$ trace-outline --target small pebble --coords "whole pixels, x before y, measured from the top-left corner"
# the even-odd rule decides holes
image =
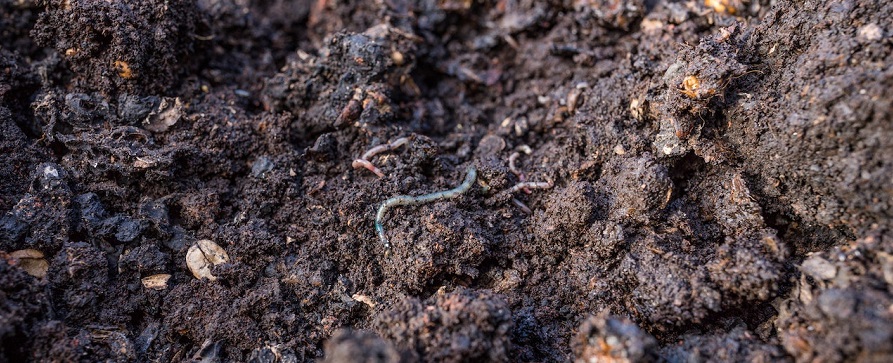
[[[256,178],[263,178],[267,172],[273,169],[275,165],[269,158],[265,156],[261,156],[252,164],[251,171],[251,175]]]
[[[800,268],[805,274],[819,280],[832,280],[837,274],[837,268],[830,262],[818,256],[812,256],[803,262]]]
[[[877,41],[883,38],[883,30],[876,24],[872,23],[863,26],[859,28],[858,33],[858,37],[867,41],[872,42]]]

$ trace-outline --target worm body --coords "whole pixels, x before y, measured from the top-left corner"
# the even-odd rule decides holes
[[[530,189],[548,189],[553,187],[553,182],[521,182],[509,189],[509,193],[513,193],[521,190]]]
[[[384,201],[379,208],[376,216],[375,227],[377,234],[384,244],[386,248],[390,248],[390,244],[385,234],[383,223],[383,219],[388,209],[395,206],[419,205],[435,201],[441,199],[453,199],[468,191],[476,180],[476,170],[474,166],[467,167],[467,174],[462,184],[453,189],[419,196],[413,196],[403,195],[390,198]]]
[[[386,175],[370,161],[371,158],[382,152],[393,150],[408,143],[409,139],[405,137],[401,137],[389,143],[377,146],[370,149],[357,159],[352,162],[352,167],[356,169],[365,168],[369,170],[381,178]]]

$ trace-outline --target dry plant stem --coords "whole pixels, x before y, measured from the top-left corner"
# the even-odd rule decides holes
[[[509,193],[513,193],[521,190],[528,189],[548,189],[553,187],[553,182],[522,182],[515,185],[509,189]]]
[[[376,232],[381,240],[384,244],[386,249],[390,249],[390,244],[385,234],[383,224],[383,219],[387,210],[393,206],[410,205],[417,205],[432,202],[441,199],[453,199],[468,191],[476,180],[476,170],[474,166],[467,167],[467,174],[462,184],[453,189],[414,197],[406,195],[396,196],[385,200],[379,208],[376,216],[375,225]]]
[[[352,167],[356,169],[365,168],[376,174],[379,178],[384,177],[384,173],[368,160],[382,152],[393,150],[408,143],[408,138],[404,137],[396,139],[387,144],[379,145],[368,150],[358,159],[354,160],[352,163]]]

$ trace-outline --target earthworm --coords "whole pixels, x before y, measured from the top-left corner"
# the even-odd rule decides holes
[[[376,174],[380,178],[385,176],[369,159],[382,152],[393,150],[407,143],[409,138],[402,137],[385,144],[379,145],[372,148],[365,152],[360,158],[353,161],[351,166],[356,169],[365,168]]]
[[[530,189],[545,189],[552,188],[554,184],[550,181],[551,182],[524,182],[518,183],[509,189],[509,193],[513,193],[521,190]]]
[[[517,152],[513,152],[510,156],[508,160],[509,166],[510,171],[520,178],[523,178],[523,174],[518,170],[515,164],[515,160],[521,155]]]
[[[509,166],[510,171],[517,176],[520,182],[526,182],[526,175],[518,169],[515,163],[516,159],[521,155],[518,151],[514,151],[510,156],[508,160]],[[530,147],[526,145],[522,145],[516,149],[529,155],[532,151]],[[525,192],[529,194],[532,192],[525,188]]]
[[[435,201],[441,199],[453,199],[468,191],[471,187],[476,179],[477,173],[474,166],[467,167],[467,174],[462,184],[453,189],[433,193],[414,197],[406,195],[395,196],[384,201],[379,208],[376,216],[375,225],[376,232],[381,240],[384,244],[386,249],[390,249],[390,244],[385,234],[384,227],[382,223],[386,212],[390,207],[404,205],[406,206],[423,204]]]
[[[517,206],[526,214],[532,214],[532,211],[530,210],[528,206],[521,201],[515,198],[512,198],[512,202]]]
[[[352,167],[356,169],[365,168],[376,174],[380,178],[384,177],[384,174],[375,166],[367,160],[357,159],[352,162]]]

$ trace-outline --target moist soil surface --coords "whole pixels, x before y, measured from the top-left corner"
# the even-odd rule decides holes
[[[521,0],[263,0],[1,0],[0,19],[0,361],[70,362],[123,361],[277,362],[648,361],[893,361],[893,28],[893,2],[882,0],[803,1]],[[376,214],[384,200],[400,195],[419,196],[457,188],[473,167],[477,178],[446,198],[393,205],[380,218],[386,243],[376,234]]]

